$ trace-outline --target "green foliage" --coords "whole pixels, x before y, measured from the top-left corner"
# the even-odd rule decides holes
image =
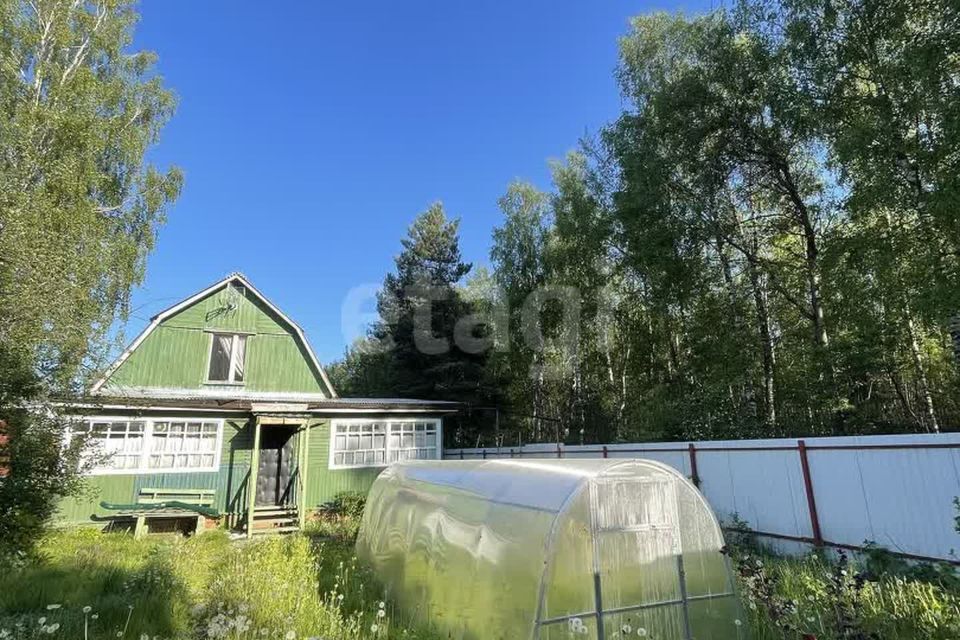
[[[174,110],[175,99],[153,72],[154,54],[129,51],[137,15],[132,2],[119,0],[85,3],[62,0],[1,0],[0,11],[0,45],[4,52],[0,73],[0,287],[0,341],[17,357],[38,370],[45,382],[68,388],[84,362],[96,362],[113,319],[127,315],[131,286],[141,282],[146,257],[165,209],[178,195],[182,176],[175,168],[163,173],[143,159]]]
[[[899,640],[947,640],[960,634],[960,593],[950,586],[895,574],[871,574],[868,567],[849,560],[842,553],[836,561],[815,555],[800,559],[781,558],[767,553],[734,556],[747,617],[756,640],[801,640],[812,637],[822,640],[858,640],[895,638]]]
[[[53,533],[42,542],[42,558],[0,576],[0,635],[5,631],[14,639],[31,638],[41,633],[39,619],[44,617],[42,637],[99,638],[139,638],[144,634],[152,638],[261,638],[280,639],[316,637],[341,640],[376,638],[435,639],[429,631],[406,624],[384,600],[382,591],[370,574],[358,565],[352,553],[352,542],[298,535],[232,543],[222,531],[187,539],[178,536],[154,535],[138,541],[127,535],[80,529]]]
[[[336,495],[332,501],[326,504],[321,507],[321,512],[329,515],[334,516],[356,519],[361,519],[366,503],[367,497],[366,493],[354,492],[341,492]]]
[[[343,360],[332,367],[334,378],[341,393],[381,397],[403,397],[460,401],[472,404],[486,404],[493,393],[486,368],[490,331],[486,318],[474,314],[474,305],[462,295],[460,284],[472,267],[461,259],[458,236],[459,220],[448,220],[442,204],[436,203],[416,218],[401,243],[403,248],[395,260],[396,270],[387,275],[378,296],[379,319],[370,330],[369,335],[349,349]]]
[[[144,161],[146,153],[173,112],[175,100],[153,71],[153,54],[129,51],[137,14],[128,0],[104,0],[94,3],[59,0],[0,0],[0,210],[0,390],[0,419],[6,422],[10,437],[0,456],[9,459],[12,472],[0,482],[0,555],[27,552],[49,520],[59,498],[79,491],[79,439],[63,451],[66,423],[53,419],[48,397],[69,395],[105,351],[107,333],[115,318],[126,318],[131,287],[142,280],[145,261],[166,208],[178,195],[182,178],[175,168],[164,173]]]
[[[43,384],[32,370],[0,344],[0,395],[0,419],[7,437],[0,442],[0,458],[6,462],[8,473],[0,478],[0,567],[19,562],[32,553],[36,542],[54,516],[57,502],[62,497],[81,491],[81,473],[85,467],[80,463],[80,454],[84,444],[79,438],[72,440],[69,446],[63,446],[68,422],[55,416],[43,393]]]
[[[958,379],[947,326],[960,307],[960,252],[956,249],[960,130],[958,126],[960,40],[957,3],[916,1],[747,0],[699,17],[658,13],[636,17],[620,43],[619,83],[629,103],[619,118],[555,169],[552,193],[512,184],[501,202],[504,222],[493,233],[493,276],[511,305],[511,338],[518,336],[517,309],[536,288],[571,284],[579,289],[581,308],[578,343],[572,353],[556,347],[559,329],[546,311],[542,316],[547,348],[535,353],[512,339],[509,352],[490,359],[506,382],[507,414],[536,414],[557,419],[546,426],[530,418],[498,425],[524,441],[550,439],[608,441],[927,431],[960,426]]]

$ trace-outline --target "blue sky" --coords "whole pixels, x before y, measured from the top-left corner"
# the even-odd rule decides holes
[[[159,53],[159,72],[180,98],[179,110],[150,156],[158,165],[176,164],[186,172],[185,189],[170,213],[149,261],[145,285],[135,291],[126,336],[130,340],[154,313],[233,271],[240,271],[301,325],[324,363],[340,357],[351,336],[341,330],[341,305],[352,288],[381,282],[412,219],[434,201],[443,201],[449,214],[461,217],[462,254],[476,265],[487,264],[491,230],[501,220],[495,203],[510,181],[518,178],[549,188],[548,160],[562,157],[586,132],[594,132],[617,115],[622,105],[614,79],[618,37],[626,31],[628,17],[657,9],[699,11],[703,3],[631,2],[625,0],[537,1],[419,0],[257,3],[184,0],[143,0],[135,45]]]

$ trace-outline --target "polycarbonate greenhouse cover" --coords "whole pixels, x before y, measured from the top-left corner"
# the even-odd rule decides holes
[[[413,461],[394,464],[380,474],[370,491],[357,544],[358,555],[374,568],[389,594],[411,618],[437,627],[446,637],[474,640],[584,638],[606,639],[645,638],[661,640],[722,640],[747,638],[718,522],[698,490],[676,470],[653,461],[616,459],[500,460],[473,461]]]

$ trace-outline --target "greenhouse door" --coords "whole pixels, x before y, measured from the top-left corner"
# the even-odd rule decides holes
[[[643,636],[657,629],[657,637],[687,640],[691,639],[678,519],[677,488],[673,478],[653,477],[643,479],[607,477],[595,480],[591,485],[594,519],[595,595],[598,626],[597,637],[601,640],[633,634]]]

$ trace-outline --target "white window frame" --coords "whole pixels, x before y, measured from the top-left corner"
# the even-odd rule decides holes
[[[401,418],[387,417],[377,417],[375,418],[340,418],[331,420],[330,424],[328,469],[333,470],[368,468],[383,468],[391,465],[390,454],[391,450],[390,425],[398,423],[427,423],[433,426],[436,432],[436,458],[416,458],[423,460],[432,459],[441,460],[443,453],[443,440],[442,419],[437,417],[405,417]],[[338,426],[348,426],[352,424],[368,424],[370,423],[384,423],[386,427],[385,433],[384,462],[372,464],[335,464],[336,449],[335,445]]]
[[[205,384],[214,385],[234,385],[241,386],[245,384],[248,374],[246,364],[250,341],[252,334],[244,332],[218,331],[209,331],[210,335],[207,352],[208,356],[206,360],[206,370],[204,374],[204,380]],[[209,378],[215,342],[218,336],[231,336],[231,344],[229,370],[228,380],[213,380]],[[235,380],[237,359],[238,343],[238,338],[243,338],[245,344],[244,348],[243,377],[244,379],[240,381]]]
[[[142,417],[120,416],[84,416],[81,420],[85,429],[92,429],[92,422],[144,422],[143,441],[141,448],[139,464],[136,468],[116,469],[97,468],[88,471],[86,475],[93,476],[120,475],[151,475],[216,472],[220,470],[225,420],[221,418],[197,417]],[[155,422],[184,422],[213,423],[217,424],[215,445],[213,453],[213,463],[207,466],[180,468],[155,468],[149,467],[149,457],[152,451],[153,426]],[[68,437],[73,438],[73,429]]]

